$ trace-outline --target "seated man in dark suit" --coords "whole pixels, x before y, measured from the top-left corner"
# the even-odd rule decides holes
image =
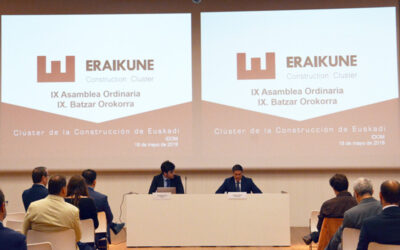
[[[355,181],[354,188],[354,194],[357,201],[358,205],[348,210],[344,213],[344,217],[343,222],[335,234],[330,241],[325,250],[333,250],[342,249],[341,243],[342,241],[342,236],[344,228],[350,228],[361,229],[362,224],[365,219],[374,216],[378,214],[382,211],[382,207],[379,201],[372,197],[373,193],[373,188],[372,181],[366,178],[360,178]]]
[[[242,175],[243,171],[243,167],[240,165],[234,165],[232,169],[233,175],[232,177],[226,178],[224,182],[221,186],[215,193],[235,192],[258,193],[262,193],[262,191],[256,186],[251,178],[248,178]]]
[[[162,163],[161,168],[161,173],[153,178],[149,191],[149,194],[156,192],[158,187],[175,187],[176,189],[176,193],[179,194],[183,194],[184,190],[180,176],[174,174],[175,169],[175,165],[171,162],[170,161],[166,161]]]
[[[23,192],[22,197],[25,209],[27,212],[28,206],[29,208],[30,203],[44,198],[48,196],[48,191],[46,187],[48,180],[48,176],[47,169],[44,167],[36,167],[32,172],[32,177],[33,183],[32,187],[28,189]]]
[[[111,210],[109,205],[107,196],[101,193],[94,190],[95,187],[97,183],[96,179],[97,177],[97,173],[93,170],[89,169],[82,171],[82,175],[86,182],[88,187],[88,191],[89,197],[93,199],[95,203],[97,211],[98,212],[105,212],[106,216],[107,224],[107,236],[109,243],[110,241],[110,229],[113,230],[114,234],[118,234],[123,228],[125,224],[126,223],[113,223],[113,214]]]
[[[6,208],[5,196],[4,195],[1,189],[0,191],[0,249],[26,250],[27,248],[26,237],[22,234],[10,229],[3,226],[3,221],[5,218],[7,213]]]
[[[382,244],[387,244],[400,245],[400,210],[399,206],[400,198],[400,185],[398,181],[393,180],[389,180],[382,183],[380,193],[380,198],[383,209],[381,213],[377,215],[364,220],[361,230],[358,245],[357,250],[367,250],[370,242],[376,242]]]
[[[358,204],[354,197],[347,191],[348,187],[348,181],[346,176],[342,174],[335,174],[329,181],[331,187],[332,187],[336,197],[326,201],[322,204],[318,218],[317,231],[303,237],[303,241],[308,245],[313,241],[317,243],[319,239],[319,235],[322,225],[324,218],[343,218],[346,211]]]

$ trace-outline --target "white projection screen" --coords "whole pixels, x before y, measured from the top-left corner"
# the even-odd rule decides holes
[[[398,2],[393,0],[375,1],[264,1],[204,0],[197,4],[189,0],[113,0],[63,1],[23,1],[3,0],[0,4],[1,25],[0,74],[0,171],[27,171],[38,165],[64,171],[91,168],[107,171],[124,170],[156,170],[164,160],[171,160],[179,169],[190,170],[225,169],[238,162],[248,169],[352,169],[363,168],[384,169],[400,167],[400,131]]]

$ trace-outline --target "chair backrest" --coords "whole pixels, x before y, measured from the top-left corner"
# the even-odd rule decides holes
[[[94,224],[92,219],[86,219],[80,221],[81,225],[81,232],[82,234],[80,242],[85,243],[94,243],[95,241],[95,233]]]
[[[52,249],[52,244],[49,242],[44,242],[40,243],[36,243],[28,244],[27,246],[27,250],[52,250],[53,248]]]
[[[23,221],[25,216],[25,213],[23,212],[18,212],[14,213],[7,213],[7,215],[5,219],[3,221],[3,225],[7,225],[7,221],[9,220],[18,221]]]
[[[400,250],[400,245],[396,245],[380,244],[375,242],[371,242],[368,247],[368,250]]]
[[[23,221],[25,216],[25,213],[23,212],[18,212],[14,213],[7,213],[7,217],[5,217],[9,220],[19,221]]]
[[[60,250],[76,250],[76,244],[75,233],[73,229],[69,229],[67,230],[56,232],[42,232],[34,230],[28,230],[27,235],[27,242],[28,244],[45,242],[50,242],[53,248],[53,249]]]
[[[319,230],[317,228],[318,220],[319,211],[315,210],[313,211],[311,211],[310,218],[310,232],[315,232]]]
[[[318,250],[324,250],[325,248],[328,244],[330,240],[336,232],[342,223],[343,222],[343,218],[324,218],[319,237],[318,246]]]
[[[107,221],[105,212],[104,211],[102,212],[98,212],[98,219],[99,223],[98,227],[95,231],[95,233],[106,233],[107,231]]]
[[[6,223],[6,227],[7,227],[16,231],[21,232],[22,232],[23,225],[23,221],[9,220]]]
[[[344,228],[342,238],[342,250],[352,250],[357,249],[357,247],[359,239],[360,231],[359,229],[349,228]]]

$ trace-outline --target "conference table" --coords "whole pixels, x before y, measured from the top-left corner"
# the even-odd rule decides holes
[[[273,193],[253,194],[238,196],[234,196],[226,194],[181,194],[175,195],[167,194],[163,195],[135,194],[127,196],[127,247],[162,246],[290,246],[289,199],[289,194]]]

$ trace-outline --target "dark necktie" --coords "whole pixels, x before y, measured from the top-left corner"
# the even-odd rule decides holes
[[[239,192],[240,192],[239,182],[236,182],[236,191]]]
[[[171,180],[169,179],[166,180],[167,186],[167,187],[171,187]]]

